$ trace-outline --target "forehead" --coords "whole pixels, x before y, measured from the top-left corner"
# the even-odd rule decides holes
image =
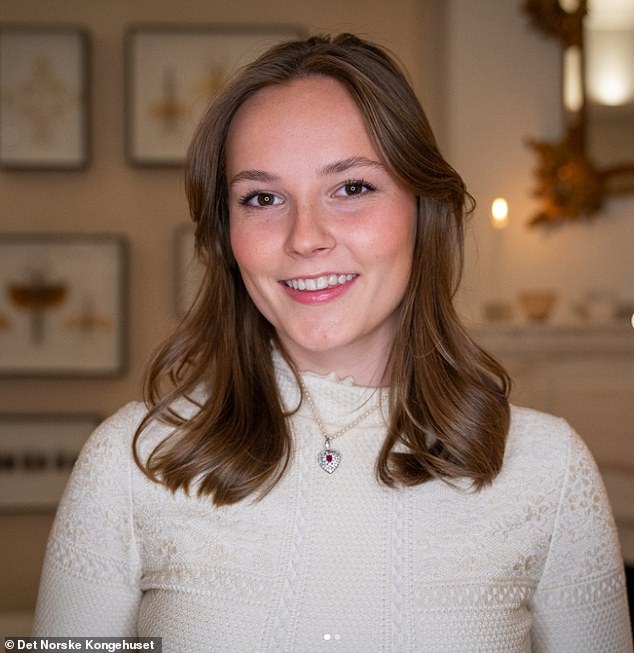
[[[334,78],[324,75],[315,74],[290,80],[282,83],[269,85],[259,90],[244,102],[238,110],[234,118],[234,122],[241,119],[243,115],[269,111],[275,107],[283,107],[282,112],[290,107],[299,107],[307,110],[314,104],[335,106],[340,110],[348,110],[358,114],[361,119],[361,114],[348,90],[343,83]]]
[[[341,82],[329,77],[316,75],[262,88],[241,105],[232,120],[227,137],[227,153],[229,159],[249,146],[252,150],[257,144],[270,143],[270,147],[280,149],[287,143],[295,142],[294,148],[300,147],[307,156],[310,147],[324,147],[337,141],[344,145],[359,147],[376,154],[367,130],[363,115],[347,89]]]

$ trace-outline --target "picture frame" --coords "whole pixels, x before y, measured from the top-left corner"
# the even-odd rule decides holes
[[[203,279],[205,268],[202,262],[197,258],[195,250],[195,225],[190,223],[184,223],[176,226],[174,238],[175,287],[174,300],[174,307],[177,317],[182,318],[194,302]]]
[[[214,96],[238,68],[252,60],[270,46],[278,42],[303,36],[304,30],[296,26],[275,25],[254,27],[223,25],[134,25],[127,30],[125,40],[126,82],[126,156],[131,165],[150,167],[178,167],[184,163],[187,149],[196,127]]]
[[[31,511],[53,511],[58,504],[73,466],[84,443],[102,419],[94,414],[0,414],[0,512]]]
[[[89,87],[90,41],[88,33],[81,28],[19,25],[2,25],[0,29],[0,167],[16,170],[80,170],[88,166],[90,156],[90,91]]]
[[[0,234],[0,377],[112,377],[124,372],[126,357],[127,267],[127,242],[123,237],[112,234],[72,234],[60,235]]]

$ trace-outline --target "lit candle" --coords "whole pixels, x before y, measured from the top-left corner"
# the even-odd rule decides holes
[[[487,300],[484,305],[485,318],[492,321],[508,320],[511,316],[511,307],[504,298],[503,288],[505,284],[504,265],[505,241],[507,237],[506,230],[508,223],[509,215],[508,202],[503,198],[499,197],[492,201],[490,215],[493,232],[490,236],[491,248],[488,264],[490,277],[488,284]]]
[[[495,228],[500,229],[505,229],[508,225],[508,202],[503,198],[496,198],[493,202],[491,208],[492,223]]]

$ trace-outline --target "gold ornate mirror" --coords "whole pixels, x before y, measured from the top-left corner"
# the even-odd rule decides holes
[[[634,2],[630,0],[525,0],[524,9],[536,27],[560,40],[562,51],[562,101],[564,120],[564,133],[560,142],[531,141],[530,145],[537,151],[538,159],[536,195],[542,200],[541,210],[531,220],[531,225],[576,220],[598,214],[608,196],[620,193],[634,193]]]

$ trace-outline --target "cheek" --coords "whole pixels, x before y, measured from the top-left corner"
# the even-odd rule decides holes
[[[261,296],[261,286],[258,280],[258,275],[262,273],[262,265],[263,261],[262,248],[247,230],[231,227],[229,236],[232,253],[239,270],[245,288],[247,293],[258,310],[268,319],[266,307],[262,305]]]
[[[366,251],[374,254],[375,260],[383,262],[386,266],[398,269],[405,268],[410,269],[415,244],[416,222],[415,216],[407,213],[397,213],[398,218],[383,221],[379,228],[375,229],[366,242]]]
[[[248,250],[244,240],[238,237],[236,238],[232,229],[230,236],[230,245],[232,254],[238,266],[241,270],[248,259],[249,258],[247,254]]]
[[[243,275],[253,268],[257,268],[258,262],[258,254],[257,239],[254,238],[252,233],[243,225],[234,225],[233,222],[230,226],[230,245],[235,260],[239,268]]]
[[[272,270],[274,265],[279,262],[280,240],[279,225],[275,222],[255,219],[249,220],[236,219],[230,222],[229,229],[229,237],[231,250],[238,266],[243,274],[256,274],[261,271]]]
[[[405,293],[412,271],[415,240],[415,217],[409,218],[392,225],[392,229],[385,231],[380,246],[385,280],[392,292],[401,297]]]

